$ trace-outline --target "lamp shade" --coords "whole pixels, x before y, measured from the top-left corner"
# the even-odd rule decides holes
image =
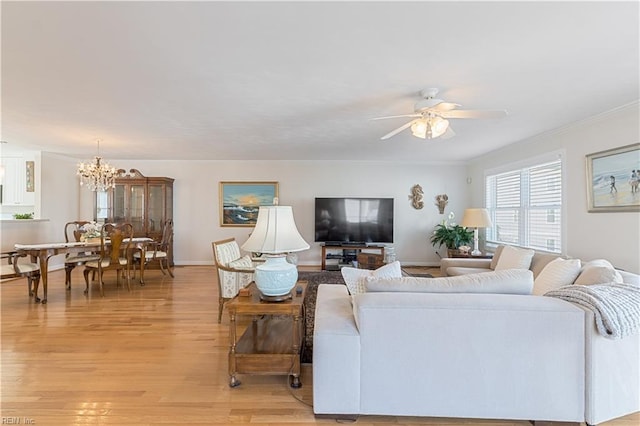
[[[463,218],[461,222],[461,226],[465,227],[476,228],[483,228],[493,226],[487,209],[481,208],[471,208],[465,210]]]
[[[305,250],[310,248],[309,244],[303,239],[296,227],[291,206],[260,206],[256,226],[249,238],[242,246],[243,250],[259,253],[270,254],[278,254],[294,252]]]

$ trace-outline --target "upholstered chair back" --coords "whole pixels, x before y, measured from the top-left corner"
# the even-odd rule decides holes
[[[219,293],[219,309],[218,322],[221,323],[222,312],[225,302],[236,296],[242,288],[248,286],[254,279],[254,271],[256,266],[249,255],[241,256],[240,249],[234,238],[230,238],[212,243],[214,259],[216,265]]]

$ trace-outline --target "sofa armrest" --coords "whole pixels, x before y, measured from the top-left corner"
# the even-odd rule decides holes
[[[487,271],[491,271],[491,259],[458,258],[443,258],[441,260],[440,267],[442,276],[450,276],[447,272],[448,268],[452,267],[461,268],[482,269],[486,269]]]
[[[586,394],[586,404],[585,419],[588,424],[597,424],[635,412],[640,411],[640,365],[638,361],[640,357],[640,335],[637,333],[621,339],[612,339],[601,335],[597,332],[593,311],[580,307],[585,310],[586,354],[586,372],[585,376]]]
[[[313,349],[313,410],[316,415],[354,415],[359,413],[360,405],[360,335],[355,323],[351,300],[346,286],[321,284],[318,288],[314,324]]]

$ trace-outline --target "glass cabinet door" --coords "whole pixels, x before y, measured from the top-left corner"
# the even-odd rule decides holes
[[[134,235],[141,235],[145,234],[145,226],[144,222],[145,218],[144,212],[145,206],[145,189],[144,185],[131,185],[130,190],[128,218],[127,221],[131,223],[133,227]]]
[[[162,230],[164,214],[164,185],[150,184],[149,187],[148,224],[147,233],[161,234]]]
[[[111,221],[115,223],[126,221],[125,199],[125,185],[116,185],[113,191],[113,210],[111,215]]]

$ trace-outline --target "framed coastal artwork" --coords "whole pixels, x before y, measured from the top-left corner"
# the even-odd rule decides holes
[[[256,225],[259,207],[264,206],[277,204],[278,194],[278,182],[234,182],[224,181],[219,184],[220,226],[251,227]]]
[[[587,188],[588,212],[607,212],[640,211],[640,143],[630,145],[586,155]]]

